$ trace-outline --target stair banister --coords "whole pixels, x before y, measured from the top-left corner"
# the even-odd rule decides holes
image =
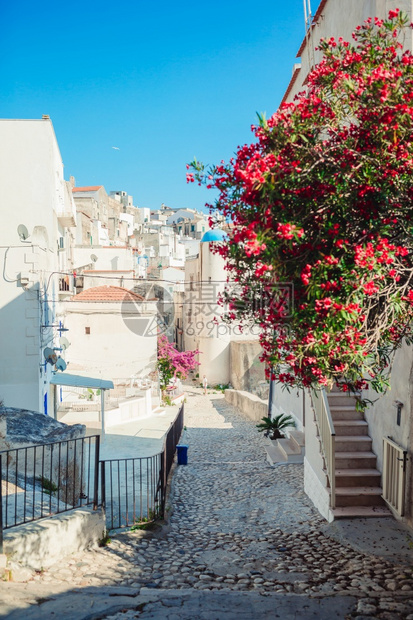
[[[330,505],[331,509],[335,509],[335,433],[334,424],[331,415],[326,392],[324,388],[320,390],[312,392],[312,401],[318,427],[323,455],[325,462],[326,470],[330,486]]]

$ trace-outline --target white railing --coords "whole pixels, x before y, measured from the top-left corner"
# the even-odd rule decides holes
[[[384,437],[383,440],[383,498],[400,516],[404,516],[405,490],[407,452],[390,438]]]
[[[323,388],[319,391],[312,393],[312,402],[316,417],[325,465],[330,487],[330,505],[331,509],[335,509],[335,430],[328,403],[327,394]]]

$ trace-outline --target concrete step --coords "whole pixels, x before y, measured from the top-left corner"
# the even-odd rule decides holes
[[[375,487],[381,485],[381,473],[376,469],[356,469],[344,468],[342,469],[336,469],[335,475],[336,487],[359,487],[363,485]]]
[[[343,435],[335,436],[335,443],[336,455],[342,452],[372,452],[372,441],[370,437],[364,435],[360,436],[351,435],[347,436]]]
[[[285,455],[288,462],[293,463],[299,463],[303,462],[303,457],[301,447],[293,440],[288,439],[278,439],[277,441],[278,447]]]
[[[376,467],[376,463],[377,457],[373,452],[363,452],[359,451],[357,452],[342,452],[336,453],[335,464],[336,462],[336,470],[338,469],[342,470],[347,469],[372,469]]]
[[[348,436],[353,435],[362,436],[360,435],[367,436],[368,434],[368,423],[364,420],[334,420],[334,426],[336,434],[336,440],[338,436]]]
[[[265,443],[265,448],[267,455],[267,460],[271,465],[275,465],[289,462],[285,454],[277,445],[276,441],[269,440],[269,441]]]
[[[344,518],[373,518],[388,517],[393,516],[391,512],[387,507],[383,506],[355,506],[353,507],[337,507],[332,511],[335,519]]]
[[[382,489],[379,487],[370,487],[365,486],[361,487],[340,487],[336,489],[336,507],[365,506],[375,506],[386,505],[382,497]]]
[[[362,412],[356,410],[356,408],[352,406],[344,406],[342,405],[338,406],[332,405],[330,407],[330,411],[333,421],[340,420],[364,420],[364,416]]]
[[[355,396],[347,394],[343,392],[337,391],[333,391],[328,393],[327,394],[327,398],[330,405],[345,406],[356,406],[357,400]]]
[[[300,448],[300,449],[304,448],[305,444],[305,435],[303,432],[294,430],[288,432],[289,436],[289,440],[290,439],[297,444]]]

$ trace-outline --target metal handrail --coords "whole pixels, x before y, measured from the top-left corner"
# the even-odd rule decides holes
[[[330,505],[331,509],[335,509],[335,433],[334,424],[332,419],[326,392],[323,388],[318,392],[313,391],[313,396],[312,401],[317,423],[319,430],[321,444],[328,478],[330,486]]]

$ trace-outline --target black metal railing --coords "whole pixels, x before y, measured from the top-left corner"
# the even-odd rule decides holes
[[[183,430],[184,408],[182,404],[177,416],[170,426],[165,438],[162,453],[149,457],[104,460],[100,461],[101,471],[101,491],[102,503],[105,510],[107,528],[111,529],[128,526],[164,517],[167,481],[174,458],[176,447]]]
[[[183,430],[184,408],[182,403],[177,416],[166,434],[162,452],[150,457],[100,460],[100,440],[98,435],[28,447],[8,450],[0,452],[0,554],[3,547],[3,530],[19,525],[85,506],[92,506],[96,510],[101,504],[105,511],[107,530],[122,527],[164,516],[167,484],[177,445]]]
[[[165,439],[164,446],[166,469],[166,477],[168,477],[174,458],[176,447],[182,434],[184,417],[184,404],[182,404],[178,414],[167,433]]]
[[[101,490],[102,504],[105,511],[107,529],[126,527],[146,521],[150,521],[159,516],[159,505],[156,494],[161,466],[162,453],[151,457],[131,458],[104,460],[100,462],[101,470]]]
[[[158,483],[157,494],[158,501],[160,508],[159,512],[161,518],[164,518],[165,512],[165,505],[168,477],[172,466],[177,445],[181,436],[184,424],[184,404],[183,402],[178,413],[178,414],[167,433],[165,438],[161,464],[161,469]]]
[[[96,509],[98,505],[98,489],[99,435],[8,450],[0,452],[0,471],[1,475],[0,496],[0,530],[5,529],[84,506],[93,505]]]

